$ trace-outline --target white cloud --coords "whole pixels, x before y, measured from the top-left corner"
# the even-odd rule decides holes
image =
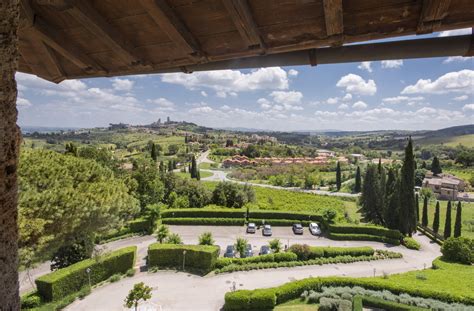
[[[157,98],[157,99],[150,100],[152,99],[147,100],[147,102],[155,104],[159,107],[157,108],[164,111],[174,111],[175,104],[169,100],[165,98]]]
[[[116,78],[112,80],[112,85],[115,90],[120,91],[128,91],[132,90],[133,87],[135,82],[131,80],[127,79],[122,79]]]
[[[338,117],[338,113],[337,112],[323,111],[316,111],[315,114],[316,116],[326,118],[333,118]]]
[[[472,33],[472,32],[471,28],[466,28],[462,29],[458,29],[454,30],[443,31],[438,34],[438,37],[455,36],[464,35],[468,35]]]
[[[22,108],[30,107],[32,105],[30,101],[29,100],[24,98],[18,97],[16,102],[18,107],[24,107]]]
[[[398,104],[403,103],[418,102],[424,100],[424,97],[420,96],[413,97],[405,96],[395,96],[397,97],[393,97],[383,98],[382,101],[385,104]]]
[[[444,60],[443,59],[443,64],[447,64],[455,62],[463,62],[474,59],[472,57],[456,56],[452,56],[450,57],[449,57]]]
[[[353,96],[352,98],[352,94],[348,93],[341,99],[344,101],[348,101],[352,100]]]
[[[363,61],[365,62],[361,62],[359,66],[357,67],[362,70],[366,70],[367,72],[371,72],[373,71],[371,67],[371,62],[369,61]]]
[[[257,102],[263,110],[264,109],[270,109],[272,106],[271,102],[265,98],[259,98],[257,101]]]
[[[367,104],[365,102],[361,101],[358,101],[352,105],[352,108],[359,109],[363,109],[367,108]]]
[[[381,62],[382,69],[383,68],[389,68],[387,69],[400,68],[403,64],[403,60],[385,60]]]
[[[293,69],[291,69],[288,71],[288,75],[291,76],[296,77],[298,75],[298,71]]]
[[[208,95],[205,91],[201,91],[200,94],[204,97],[208,97]]]
[[[337,97],[330,97],[332,98],[328,98],[326,102],[329,104],[337,104],[339,100],[339,98]]]
[[[200,72],[196,72],[191,74],[177,73],[162,74],[162,82],[181,85],[191,90],[206,88],[216,91],[218,97],[224,97],[229,94],[235,96],[237,92],[245,92],[257,90],[283,90],[288,89],[289,85],[288,73],[280,67],[273,67],[269,68],[263,68],[247,73],[243,73],[237,70],[227,70]]]
[[[339,111],[340,110],[344,110],[349,108],[350,107],[346,104],[342,104],[338,106]]]
[[[336,86],[338,87],[345,88],[346,92],[348,92],[359,95],[373,95],[377,92],[377,88],[374,80],[370,80],[366,81],[358,75],[352,73],[342,77],[337,83]]]
[[[274,102],[281,104],[287,104],[291,105],[300,104],[303,97],[303,93],[296,91],[273,91],[270,95],[272,98]]]
[[[453,100],[458,101],[463,101],[468,99],[469,97],[466,95],[463,95],[453,98]]]
[[[474,93],[474,71],[465,69],[457,72],[451,72],[444,75],[433,81],[430,79],[422,79],[418,80],[416,84],[405,87],[401,94],[413,94],[418,93],[433,94],[460,93]]]
[[[470,111],[474,112],[474,103],[472,104],[467,104],[463,106],[462,110],[465,111]]]
[[[215,110],[208,106],[201,106],[203,107],[198,107],[190,109],[189,112],[192,113],[199,113],[197,114],[204,113],[209,113],[215,111]]]
[[[224,110],[226,111],[231,109],[231,107],[227,105],[222,105],[224,106],[220,106],[222,107],[219,109]]]

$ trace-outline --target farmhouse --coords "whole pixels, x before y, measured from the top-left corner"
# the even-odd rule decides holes
[[[461,179],[453,175],[449,174],[443,174],[435,175],[431,172],[428,172],[423,180],[422,187],[426,188],[430,188],[436,195],[438,199],[454,200],[458,200],[458,197],[462,197],[458,193],[464,191],[465,187],[465,182]]]

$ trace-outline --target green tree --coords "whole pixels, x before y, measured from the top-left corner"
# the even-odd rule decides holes
[[[361,192],[361,189],[362,185],[360,168],[358,165],[357,168],[355,178],[354,192],[357,193]]]
[[[172,144],[168,146],[168,154],[173,155],[177,154],[179,150],[179,145],[175,144]]]
[[[438,175],[438,174],[442,173],[442,169],[440,165],[440,163],[438,157],[435,156],[432,161],[431,168],[431,170],[434,175]]]
[[[94,247],[93,238],[89,237],[77,237],[70,242],[66,245],[60,247],[53,255],[50,266],[52,271],[66,267],[78,262],[86,259],[91,257]]]
[[[415,203],[416,215],[416,219],[418,223],[420,221],[419,204],[419,196],[417,192],[415,195]]]
[[[438,200],[436,203],[434,218],[433,223],[433,230],[436,234],[437,233],[439,232],[440,218],[440,204]]]
[[[164,197],[164,186],[159,173],[156,169],[156,164],[149,159],[136,160],[135,168],[132,172],[132,178],[136,180],[137,185],[135,190],[137,198],[139,199],[142,212],[148,204],[153,204],[158,203],[162,201]]]
[[[152,295],[151,294],[152,288],[146,285],[142,282],[135,284],[132,290],[130,290],[125,300],[125,306],[128,308],[134,307],[135,311],[137,310],[138,304],[141,300],[145,301],[149,299],[151,299]]]
[[[428,219],[428,196],[427,198],[425,195],[423,204],[422,219],[422,226],[427,227],[428,225],[429,220]]]
[[[246,251],[248,242],[245,238],[239,237],[238,237],[234,246],[236,250],[240,255],[241,258],[244,258],[245,256]]]
[[[386,206],[384,212],[384,218],[385,224],[388,228],[393,229],[397,229],[399,224],[399,195],[400,183],[397,170],[394,168],[390,168],[388,171],[388,175],[386,185],[386,192],[385,190],[386,198]]]
[[[211,232],[203,232],[199,237],[199,245],[212,245],[216,242],[214,240]]]
[[[462,164],[464,167],[468,167],[472,165],[474,162],[474,149],[472,148],[469,150],[464,150],[458,153],[458,154],[455,161],[458,163]]]
[[[377,166],[369,164],[366,170],[362,191],[360,199],[360,203],[361,207],[359,211],[363,215],[364,220],[378,224],[383,224],[383,207],[380,200],[380,186],[378,173]]]
[[[416,217],[415,202],[414,189],[415,185],[414,178],[415,164],[413,152],[413,145],[411,136],[405,149],[405,158],[401,169],[400,188],[400,206],[399,229],[402,234],[411,236],[416,229]]]
[[[271,248],[273,252],[276,253],[280,252],[282,248],[282,245],[279,239],[273,239],[269,241],[269,244],[270,250]]]
[[[454,237],[456,238],[461,236],[462,224],[462,208],[461,203],[462,202],[458,201],[456,212],[455,224],[454,229]]]
[[[166,243],[169,244],[183,244],[182,240],[179,234],[175,233],[171,233],[166,239]]]
[[[151,156],[152,160],[156,162],[157,161],[158,153],[156,147],[156,146],[153,142],[151,145]]]
[[[190,172],[191,178],[197,178],[197,171],[198,169],[195,156],[193,154],[191,161]]]
[[[451,205],[451,201],[448,201],[447,206],[445,221],[445,223],[443,235],[445,239],[449,238],[451,235],[451,211],[452,207]]]
[[[170,233],[168,226],[164,225],[160,225],[160,226],[157,231],[156,237],[158,242],[161,243],[163,243],[166,238],[167,238]]]
[[[341,188],[342,181],[341,178],[341,171],[340,162],[337,162],[336,171],[336,187],[338,192]]]

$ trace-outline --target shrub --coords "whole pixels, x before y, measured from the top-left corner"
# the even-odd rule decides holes
[[[245,218],[166,218],[162,220],[162,224],[177,225],[213,225],[234,226],[244,226]]]
[[[428,310],[426,309],[402,304],[375,297],[367,296],[366,296],[361,297],[361,298],[363,306],[369,306],[367,307],[377,308],[385,310],[398,311],[415,311]]]
[[[186,209],[170,209],[164,210],[161,214],[162,219],[169,218],[244,218],[244,214],[247,212],[243,209],[235,209],[223,208],[219,209],[201,208],[190,208]]]
[[[258,219],[250,218],[249,221],[257,224],[260,224],[265,220],[265,224],[269,224],[273,226],[290,226],[296,223],[300,223],[304,226],[308,226],[310,222],[311,221],[298,221],[285,219]]]
[[[401,239],[401,233],[397,230],[393,230],[382,227],[377,226],[373,226],[365,225],[367,226],[355,225],[349,225],[345,224],[343,225],[329,225],[329,230],[331,233],[354,234],[361,234],[370,235],[389,238],[390,239]]]
[[[126,275],[127,277],[131,277],[135,275],[135,269],[132,268],[126,271]]]
[[[182,240],[179,234],[175,233],[172,233],[166,238],[165,243],[168,244],[183,244]]]
[[[127,270],[134,267],[136,255],[136,246],[119,249],[109,254],[102,256],[97,259],[88,259],[40,277],[35,280],[39,295],[46,301],[57,300],[80,290],[84,285],[88,284],[89,280],[86,270],[90,268],[90,280],[92,285],[96,284],[107,279],[111,276],[117,273],[126,273]]]
[[[352,304],[351,302],[346,300],[329,298],[324,297],[320,299],[319,311],[330,311],[334,310],[343,311],[352,311]]]
[[[274,256],[274,261],[277,262],[283,262],[296,261],[298,258],[297,254],[294,253],[290,251],[282,253],[277,253],[273,254]]]
[[[308,260],[310,255],[311,251],[309,246],[305,244],[294,244],[289,247],[289,250],[297,255],[298,260]]]
[[[154,243],[149,246],[148,251],[148,267],[169,268],[182,269],[183,265],[183,256],[185,256],[185,269],[193,270],[204,273],[208,272],[214,268],[219,252],[219,246],[197,245],[184,245],[164,244]],[[183,255],[183,251],[187,251],[185,255]]]
[[[282,245],[279,239],[273,239],[269,242],[269,246],[271,250],[275,253],[277,253],[281,251]]]
[[[249,212],[249,218],[271,220],[279,219],[286,220],[292,220],[293,224],[297,219],[298,221],[317,222],[324,223],[324,219],[321,215],[309,213],[295,212],[286,212],[266,210],[255,210]]]
[[[27,309],[34,308],[40,306],[41,302],[41,298],[36,291],[25,295],[21,297],[21,309]]]
[[[203,232],[199,237],[199,245],[213,245],[215,241],[214,240],[211,232]]]
[[[421,247],[421,245],[414,239],[410,237],[404,237],[403,240],[403,245],[409,249],[419,250]]]
[[[142,217],[128,222],[127,225],[130,231],[130,232],[139,233],[144,233],[151,234],[155,229],[155,222],[151,220],[148,218]]]
[[[355,257],[362,256],[370,256],[374,255],[374,250],[370,247],[310,247],[306,245],[294,244],[290,248],[290,250],[298,255],[298,260],[303,260],[319,258],[325,258],[341,256],[351,256]]]
[[[119,281],[121,279],[121,275],[119,274],[115,274],[113,275],[109,278],[109,281],[112,283]]]
[[[445,240],[441,248],[441,251],[445,260],[457,262],[465,264],[470,264],[474,262],[474,240],[468,238],[462,237],[454,238],[452,237]]]
[[[250,296],[252,292],[251,290],[238,290],[240,291],[232,292],[227,292],[225,295],[225,303],[224,310],[248,310],[250,305],[249,303],[250,301]],[[273,296],[271,294],[270,293],[269,297]],[[274,293],[273,295],[274,298]]]
[[[393,239],[381,236],[378,236],[366,234],[354,234],[334,233],[330,232],[327,237],[334,240],[346,240],[369,241],[373,241],[391,244],[394,245],[400,245],[400,240],[398,239]]]

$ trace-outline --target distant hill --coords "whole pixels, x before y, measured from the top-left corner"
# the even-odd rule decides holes
[[[444,144],[454,146],[461,144],[468,146],[474,146],[474,124],[469,124],[471,125],[456,126],[433,131],[427,131],[422,133],[418,133],[417,143],[422,144]]]

